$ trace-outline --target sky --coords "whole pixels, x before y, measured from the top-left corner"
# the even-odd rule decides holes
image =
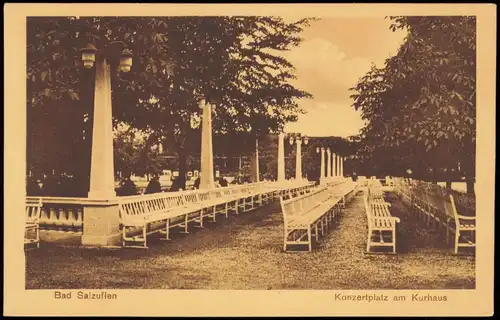
[[[298,122],[287,124],[284,132],[298,132],[310,136],[338,136],[345,137],[357,134],[364,124],[359,113],[352,108],[352,100],[348,97],[353,93],[347,90],[356,84],[358,79],[368,72],[372,62],[378,67],[383,67],[384,61],[391,56],[395,55],[406,34],[402,31],[392,32],[389,28],[391,21],[383,17],[377,18],[324,18],[318,21],[314,21],[302,34],[304,41],[300,46],[285,53],[285,57],[295,66],[297,79],[294,83],[297,87],[312,94],[314,99],[301,99],[298,104],[308,113],[299,116]]]

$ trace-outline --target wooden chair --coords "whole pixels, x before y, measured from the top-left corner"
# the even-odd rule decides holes
[[[29,249],[31,245],[35,245],[39,249],[40,241],[40,229],[39,222],[41,214],[42,208],[43,203],[41,197],[36,200],[27,200],[26,205],[26,211],[25,234],[24,239],[25,249]]]

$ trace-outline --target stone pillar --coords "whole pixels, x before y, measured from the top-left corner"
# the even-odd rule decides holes
[[[281,182],[285,181],[285,165],[284,144],[284,140],[285,136],[284,132],[279,134],[278,149],[278,171],[277,182]]]
[[[213,154],[212,131],[211,111],[212,109],[210,104],[206,102],[205,97],[200,97],[198,103],[199,101],[199,108],[203,110],[202,129],[201,156],[201,168],[200,189],[211,189],[215,187],[214,178]]]
[[[336,176],[339,177],[340,175],[340,158],[337,154],[336,156]]]
[[[91,158],[89,198],[96,199],[111,199],[116,197],[115,188],[114,172],[113,149],[113,130],[112,115],[111,90],[110,67],[106,60],[97,60],[96,65],[95,87],[94,104],[93,129]]]
[[[119,211],[116,199],[114,176],[113,147],[113,134],[111,92],[110,67],[106,60],[97,60],[96,66],[93,126],[90,177],[90,186],[88,196],[90,204],[84,206],[82,244],[90,246],[111,246],[118,245],[121,241],[121,236],[119,228]]]
[[[340,157],[340,176],[343,177],[344,177],[343,167],[344,161],[344,157]]]
[[[300,139],[296,139],[297,150],[296,151],[296,174],[295,179],[298,180],[302,179],[302,163],[301,158],[302,160],[301,153],[301,148],[302,140]]]
[[[321,164],[320,183],[323,184],[325,183],[325,150],[322,146],[321,151]]]
[[[336,169],[336,154],[334,153],[332,153],[332,170],[331,168],[332,172],[332,177],[336,177],[337,176]]]
[[[327,150],[327,175],[326,175],[329,180],[332,176],[331,163],[331,151],[329,147]]]

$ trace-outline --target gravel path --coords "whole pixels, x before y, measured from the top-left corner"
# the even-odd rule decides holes
[[[81,288],[208,289],[436,289],[475,288],[475,257],[452,255],[451,247],[444,245],[436,233],[430,232],[408,215],[408,211],[392,196],[387,197],[393,204],[391,212],[402,219],[398,232],[398,255],[364,255],[366,236],[366,221],[363,205],[362,193],[358,193],[320,244],[315,246],[312,253],[282,253],[282,219],[279,204],[273,204],[261,209],[228,218],[220,217],[216,223],[208,223],[204,229],[193,228],[190,234],[173,234],[173,241],[165,242],[152,238],[149,251],[128,249],[110,250],[87,249],[71,247],[60,248],[50,244],[43,244],[41,249],[27,252],[27,289]]]

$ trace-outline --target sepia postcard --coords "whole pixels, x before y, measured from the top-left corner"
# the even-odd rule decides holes
[[[496,6],[488,4],[9,4],[4,7],[5,88],[4,209],[4,316],[488,316],[493,314],[496,40]]]

